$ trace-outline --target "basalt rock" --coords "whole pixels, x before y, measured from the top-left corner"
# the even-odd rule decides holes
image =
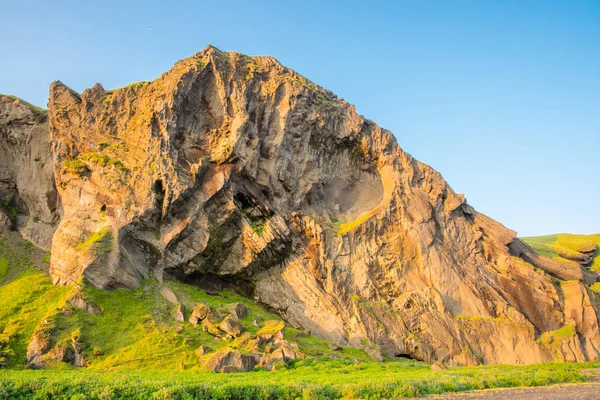
[[[277,311],[287,322],[337,344],[359,347],[379,358],[381,354],[454,364],[517,364],[567,359],[598,360],[598,302],[587,287],[599,277],[574,263],[567,268],[537,255],[510,230],[472,208],[450,188],[439,173],[403,152],[391,133],[358,114],[353,106],[269,57],[249,57],[236,53],[225,53],[209,46],[204,51],[180,62],[156,80],[106,92],[100,84],[79,94],[57,81],[50,87],[49,126],[54,157],[42,169],[52,164],[64,215],[53,237],[50,273],[57,284],[71,284],[83,278],[98,288],[135,288],[148,277],[177,279],[216,291],[230,287]],[[18,197],[38,206],[26,206],[30,215],[38,215],[52,232],[59,202],[46,182],[29,198],[22,189]],[[33,121],[32,127],[21,122],[8,124],[3,110],[0,129],[25,135],[47,129],[43,118],[26,109],[22,117],[9,113],[13,121]],[[549,348],[537,339],[569,324],[576,331],[567,344]],[[32,169],[32,158],[10,160],[6,182],[18,189],[20,180],[12,163]],[[218,336],[217,319],[210,316],[202,324]]]

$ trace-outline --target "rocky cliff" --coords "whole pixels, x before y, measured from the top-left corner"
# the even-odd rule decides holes
[[[213,290],[229,286],[269,307],[291,323],[330,341],[362,348],[377,358],[383,354],[451,364],[530,363],[557,360],[594,360],[599,358],[598,299],[587,287],[599,277],[585,268],[538,256],[510,230],[473,209],[449,187],[440,174],[403,152],[390,132],[357,114],[354,107],[269,57],[250,57],[237,53],[225,53],[209,46],[204,51],[179,62],[160,78],[108,92],[99,84],[79,94],[57,81],[50,88],[49,119],[2,97],[0,121],[1,145],[4,176],[3,199],[10,189],[21,199],[19,215],[29,215],[28,222],[16,223],[29,238],[37,226],[44,238],[62,215],[53,238],[50,273],[56,284],[71,284],[82,279],[102,289],[137,287],[145,277],[172,278]],[[53,166],[58,198],[47,169]],[[50,141],[54,157],[46,155]]]
[[[24,238],[45,249],[50,249],[53,234],[60,219],[60,202],[54,183],[54,165],[47,120],[47,111],[39,109],[17,98],[0,94],[0,233],[12,228],[18,230]]]

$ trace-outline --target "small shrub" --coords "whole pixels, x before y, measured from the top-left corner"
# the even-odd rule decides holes
[[[64,167],[64,172],[69,173],[76,173],[80,174],[83,173],[87,168],[88,170],[88,166],[84,161],[77,159],[73,159],[75,160],[69,160],[65,161],[63,165]]]

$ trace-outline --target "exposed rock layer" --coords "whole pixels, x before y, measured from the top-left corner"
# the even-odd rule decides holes
[[[54,184],[54,166],[47,120],[47,112],[36,108],[16,97],[0,95],[0,233],[11,226],[17,229],[24,238],[45,249],[50,249],[53,234],[60,218],[59,199]]]
[[[377,358],[384,354],[452,364],[529,363],[566,359],[586,360],[599,358],[598,303],[586,286],[598,279],[596,274],[538,256],[510,230],[474,210],[447,185],[441,175],[401,150],[392,134],[356,113],[354,107],[268,57],[251,57],[210,48],[180,62],[157,80],[107,92],[98,84],[79,95],[59,82],[51,84],[49,110],[56,183],[65,214],[54,236],[50,273],[57,284],[74,283],[83,275],[90,283],[100,288],[137,287],[146,277],[166,275],[207,287],[233,286],[272,308],[292,324],[304,328],[325,339],[362,348]],[[552,341],[538,339],[565,326],[573,327],[573,336],[547,335]]]

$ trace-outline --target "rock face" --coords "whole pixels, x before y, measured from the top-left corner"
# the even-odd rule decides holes
[[[599,276],[574,266],[567,270],[559,263],[538,256],[510,230],[473,209],[448,186],[440,174],[402,151],[391,133],[357,114],[353,106],[268,57],[249,57],[236,53],[224,53],[211,47],[179,63],[153,82],[139,83],[107,93],[99,84],[79,94],[56,81],[50,88],[49,117],[56,185],[61,199],[64,215],[53,238],[50,272],[56,284],[70,284],[83,277],[99,288],[136,288],[144,278],[166,276],[202,286],[230,286],[277,311],[287,321],[332,342],[359,347],[379,358],[382,354],[455,364],[534,363],[568,358],[594,360],[599,358],[598,301],[587,289]],[[574,333],[566,346],[548,346],[536,339],[565,327],[573,327]],[[58,200],[36,191],[35,201],[43,201],[43,220],[51,228]],[[212,330],[219,321],[208,315],[202,324]],[[40,115],[35,129],[41,132],[46,126]],[[286,360],[288,349],[279,357]]]
[[[10,228],[17,229],[24,238],[44,249],[50,249],[53,234],[60,219],[60,202],[54,183],[54,165],[46,111],[38,109],[17,98],[0,94],[0,233]]]
[[[72,332],[71,337],[58,342],[54,339],[55,327],[51,320],[43,320],[37,327],[28,346],[27,353],[27,364],[34,368],[45,368],[49,362],[56,361],[61,361],[76,366],[85,367],[87,363],[82,353],[82,348],[79,342],[79,336],[77,332]]]

